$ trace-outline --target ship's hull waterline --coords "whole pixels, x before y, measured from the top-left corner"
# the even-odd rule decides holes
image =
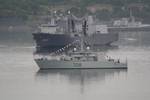
[[[119,63],[111,61],[87,61],[79,62],[69,61],[65,61],[49,60],[45,59],[43,60],[39,59],[35,59],[35,61],[41,70],[42,69],[127,69],[127,63]]]

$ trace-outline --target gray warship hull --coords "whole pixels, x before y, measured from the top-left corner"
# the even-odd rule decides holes
[[[119,63],[111,61],[95,61],[97,62],[93,61],[85,61],[81,62],[67,61],[60,61],[54,60],[42,59],[44,60],[40,59],[35,59],[35,61],[41,70],[42,69],[127,69],[127,63]]]

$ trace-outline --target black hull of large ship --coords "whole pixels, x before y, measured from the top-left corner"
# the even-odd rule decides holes
[[[78,36],[72,36],[68,34],[56,34],[40,33],[33,33],[33,37],[35,41],[36,45],[36,52],[38,53],[42,52],[40,53],[45,52],[54,52],[68,45],[68,44],[72,44],[75,40],[80,40],[80,37]],[[107,34],[94,34],[90,36],[88,36],[84,39],[86,40],[88,45],[96,46],[109,45],[113,42],[118,40],[118,34],[114,33],[111,34],[111,33]]]

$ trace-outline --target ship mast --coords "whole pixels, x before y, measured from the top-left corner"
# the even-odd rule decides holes
[[[132,9],[128,9],[130,10],[130,16],[131,22],[135,22],[135,19],[133,15]]]
[[[81,39],[81,50],[83,53],[84,49],[84,37],[85,37],[87,33],[86,28],[87,30],[87,21],[84,17],[83,22],[82,28]]]

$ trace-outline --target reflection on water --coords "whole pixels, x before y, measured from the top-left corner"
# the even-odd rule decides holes
[[[52,82],[48,80],[55,79],[56,79],[55,81],[59,81],[57,80],[63,81],[61,80],[65,81],[69,81],[69,84],[77,84],[81,86],[81,90],[83,90],[80,92],[84,92],[84,86],[87,84],[92,84],[94,82],[102,83],[106,80],[111,77],[111,79],[114,79],[116,75],[119,76],[121,74],[127,74],[127,69],[60,69],[62,70],[58,69],[53,69],[49,70],[40,70],[36,73],[35,77],[36,75],[36,81],[43,81]],[[54,80],[52,81],[54,82]],[[58,77],[60,78],[57,78]]]
[[[83,81],[88,82],[90,80],[95,79],[102,80],[106,78],[108,76],[114,76],[114,74],[118,74],[119,75],[121,73],[127,73],[127,69],[53,69],[49,70],[40,70],[36,73],[36,77],[40,79],[42,79],[46,77],[48,79],[49,76],[56,76],[56,75],[68,77],[69,80],[72,81],[81,83],[79,82]]]

